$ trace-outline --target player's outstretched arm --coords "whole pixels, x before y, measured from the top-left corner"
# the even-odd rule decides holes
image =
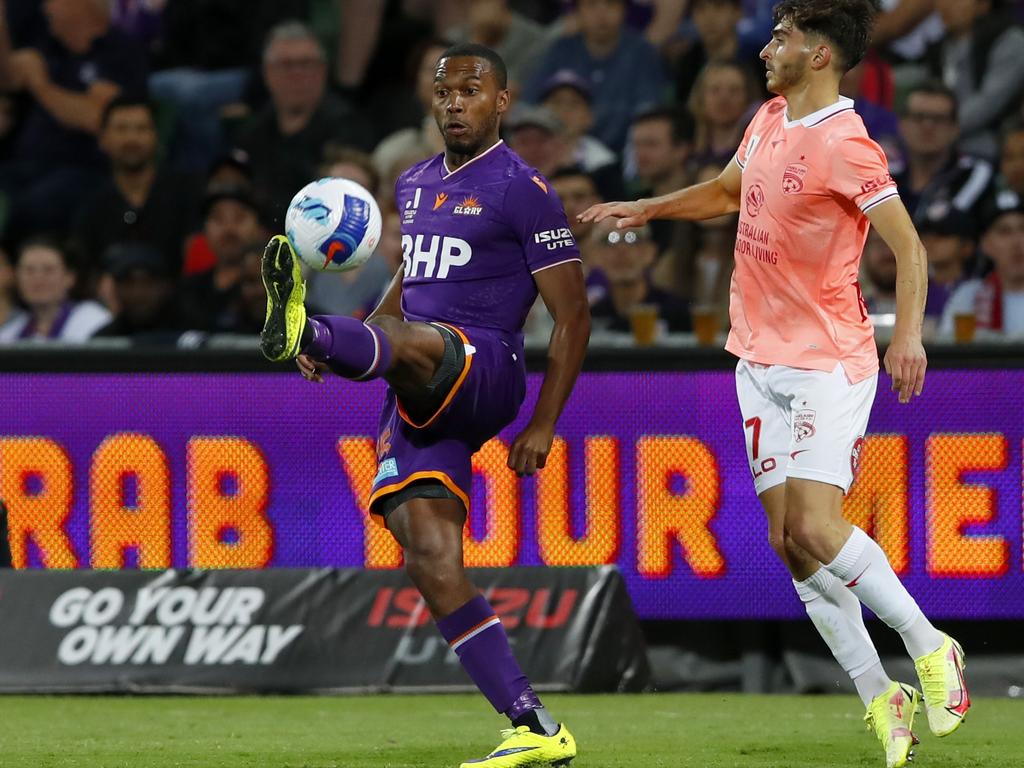
[[[544,467],[553,441],[555,425],[571,392],[582,365],[590,335],[590,313],[581,266],[578,261],[570,261],[536,272],[534,276],[539,292],[554,320],[554,326],[548,346],[548,363],[543,383],[530,422],[514,440],[509,453],[508,466],[519,474],[531,475],[538,469]]]
[[[598,223],[609,216],[619,219],[616,226],[620,229],[640,226],[652,219],[704,220],[735,212],[739,209],[741,186],[741,171],[736,162],[730,162],[718,177],[707,182],[685,188],[672,193],[654,198],[647,198],[629,202],[614,202],[599,204],[591,207],[578,216],[581,222],[593,221]]]
[[[869,210],[868,218],[895,255],[897,263],[897,295],[896,318],[893,335],[884,358],[884,368],[892,378],[892,388],[899,393],[899,402],[908,403],[912,396],[922,394],[927,361],[922,342],[922,327],[927,291],[928,268],[926,251],[901,200],[893,198]]]

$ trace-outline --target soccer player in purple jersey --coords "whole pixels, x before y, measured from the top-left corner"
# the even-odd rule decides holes
[[[410,168],[396,182],[396,201],[402,217],[403,265],[377,308],[365,322],[348,317],[305,315],[302,271],[286,237],[276,236],[266,248],[263,267],[269,308],[262,336],[262,352],[273,361],[295,358],[304,377],[319,382],[326,369],[358,382],[380,377],[389,384],[379,426],[378,469],[370,499],[371,513],[402,545],[406,569],[465,670],[495,709],[509,718],[513,728],[502,732],[503,741],[489,756],[462,766],[566,765],[577,753],[573,736],[546,711],[514,658],[501,621],[464,572],[462,541],[470,495],[471,455],[515,418],[526,393],[521,327],[539,292],[554,319],[546,373],[531,420],[511,445],[507,466],[522,476],[544,467],[557,421],[581,367],[589,337],[590,319],[579,253],[558,198],[538,172],[528,166],[499,140],[499,122],[509,103],[506,67],[496,52],[479,45],[463,44],[447,49],[437,62],[432,111],[445,142],[444,153]]]

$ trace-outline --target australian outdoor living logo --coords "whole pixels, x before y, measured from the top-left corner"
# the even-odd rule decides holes
[[[184,665],[271,665],[304,631],[304,625],[267,625],[254,623],[254,618],[267,600],[264,590],[257,587],[197,587],[153,584],[134,590],[105,587],[95,591],[81,586],[66,590],[53,601],[49,612],[50,624],[66,632],[58,645],[57,659],[63,665],[163,665],[174,655],[180,655]]]

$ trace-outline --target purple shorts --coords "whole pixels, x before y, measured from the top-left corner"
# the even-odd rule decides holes
[[[515,418],[524,399],[526,388],[525,365],[521,346],[510,341],[505,334],[483,329],[465,329],[445,324],[466,345],[465,365],[442,405],[431,417],[420,423],[414,423],[392,390],[388,388],[381,417],[377,444],[378,470],[372,486],[369,506],[377,522],[383,522],[375,507],[379,500],[404,488],[415,481],[437,480],[463,501],[468,512],[472,477],[471,456]]]

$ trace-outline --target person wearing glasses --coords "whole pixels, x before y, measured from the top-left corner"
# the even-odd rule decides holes
[[[904,166],[891,168],[901,196],[916,225],[935,217],[936,209],[955,209],[978,221],[980,212],[990,207],[993,193],[995,170],[988,160],[960,153],[956,144],[960,135],[958,101],[954,92],[937,80],[915,86],[909,90],[900,121],[900,133],[906,148]]]

